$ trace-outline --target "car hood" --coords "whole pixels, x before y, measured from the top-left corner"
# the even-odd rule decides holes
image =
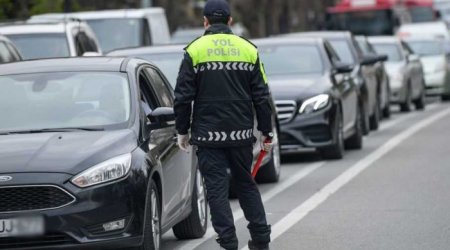
[[[269,76],[269,83],[273,98],[276,100],[291,100],[300,101],[307,98],[320,94],[327,93],[331,87],[331,85],[326,77],[322,75],[285,75],[281,76]]]
[[[132,152],[137,147],[137,139],[135,133],[131,130],[122,130],[118,131],[82,132],[47,133],[0,135],[0,174],[9,173],[17,173],[40,172],[78,174],[84,170],[108,159],[119,155]]]
[[[441,70],[442,72],[445,68],[446,59],[444,55],[439,55],[435,56],[427,56],[421,57],[421,60],[423,67],[425,73],[431,73]]]

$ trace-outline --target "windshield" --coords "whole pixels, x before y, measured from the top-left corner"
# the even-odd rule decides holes
[[[153,63],[159,68],[166,77],[170,84],[175,89],[178,74],[180,67],[181,62],[183,58],[183,52],[182,51],[178,52],[169,53],[151,54],[147,54],[139,56],[140,57]]]
[[[8,35],[8,37],[16,46],[19,50],[25,60],[33,59],[48,58],[65,57],[69,57],[70,53],[67,39],[64,33],[58,34],[42,34],[30,34],[12,35]]]
[[[128,81],[126,75],[121,73],[101,72],[61,72],[59,73],[48,73],[13,75],[0,76],[0,132],[60,128],[90,128],[111,129],[124,127],[130,116],[130,93]]]
[[[327,15],[327,29],[332,30],[347,30],[351,31],[354,35],[392,35],[394,32],[394,24],[391,10],[378,10],[374,11],[355,11],[340,13],[331,13]]]
[[[118,18],[114,19],[98,19],[86,20],[95,33],[104,52],[106,52],[121,48],[133,47],[137,47],[145,45],[144,42],[144,25],[145,21],[144,19],[128,18]]]
[[[386,55],[388,56],[388,61],[393,62],[398,62],[403,60],[403,57],[401,53],[400,47],[399,47],[395,44],[379,44],[373,43],[375,44],[372,44],[377,54]]]
[[[343,62],[347,64],[355,64],[355,60],[353,54],[349,45],[346,40],[329,40],[329,41],[341,60]]]
[[[406,43],[408,43],[408,44],[415,54],[419,54],[421,56],[429,56],[442,55],[445,53],[443,45],[443,43],[436,41],[411,41]]]
[[[324,67],[318,47],[313,45],[270,45],[259,47],[259,52],[266,71],[268,75],[293,74],[319,74],[323,73]]]

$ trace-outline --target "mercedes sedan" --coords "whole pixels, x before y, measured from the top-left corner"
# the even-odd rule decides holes
[[[0,67],[0,249],[105,249],[123,247],[149,250],[160,249],[161,234],[172,228],[175,235],[180,239],[197,238],[204,236],[207,225],[207,206],[203,182],[192,152],[188,154],[179,150],[174,140],[175,135],[172,90],[160,71],[146,61],[136,59],[94,58],[52,59],[5,64]]]
[[[261,58],[264,63],[272,93],[276,103],[280,125],[280,142],[284,152],[296,151],[303,148],[315,148],[327,159],[339,159],[343,157],[344,147],[356,149],[362,148],[362,126],[363,122],[362,99],[358,88],[350,74],[353,70],[353,65],[342,62],[329,42],[321,38],[294,38],[286,37],[255,40],[260,52]]]

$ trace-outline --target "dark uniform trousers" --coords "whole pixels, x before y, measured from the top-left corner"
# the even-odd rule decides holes
[[[252,146],[243,146],[241,147],[213,148],[205,147],[198,147],[197,152],[200,170],[203,176],[208,190],[207,197],[211,212],[211,218],[214,228],[219,236],[218,241],[221,246],[226,249],[233,250],[238,248],[238,242],[232,212],[229,201],[229,185],[230,181],[227,169],[229,167],[240,205],[244,212],[245,217],[249,222],[248,226],[253,242],[260,244],[265,244],[270,242],[270,226],[267,224],[265,211],[258,188],[251,175],[251,166],[253,158]]]

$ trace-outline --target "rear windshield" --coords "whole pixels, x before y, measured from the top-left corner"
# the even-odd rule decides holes
[[[121,48],[144,46],[149,44],[144,40],[146,32],[148,29],[147,25],[145,25],[145,20],[140,18],[115,18],[113,19],[99,19],[87,20],[87,22],[93,30],[96,35],[103,50],[106,52]]]
[[[31,34],[9,35],[8,36],[13,42],[19,50],[25,60],[30,59],[50,58],[61,57],[70,57],[70,52],[66,35],[62,33],[60,34]]]
[[[260,46],[259,51],[261,59],[265,66],[265,69],[268,75],[293,74],[321,74],[324,69],[322,58],[318,47],[313,45],[267,45],[265,46]]]
[[[400,47],[395,44],[391,44],[383,43],[378,44],[374,43],[373,46],[377,54],[387,55],[388,57],[388,61],[393,62],[403,61],[403,58]]]

